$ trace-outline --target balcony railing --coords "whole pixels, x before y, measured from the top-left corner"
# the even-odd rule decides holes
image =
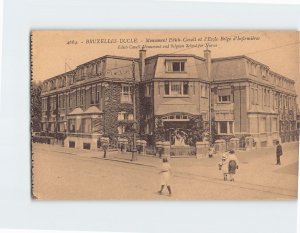
[[[234,108],[234,104],[232,103],[216,103],[218,104],[214,104],[214,111],[233,111]]]

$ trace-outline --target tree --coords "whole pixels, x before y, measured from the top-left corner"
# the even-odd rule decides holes
[[[193,146],[195,145],[197,141],[202,141],[207,130],[205,126],[204,122],[201,116],[199,117],[191,117],[189,122],[188,123],[188,129],[189,129],[187,133],[188,135],[187,134],[186,144]]]
[[[166,141],[166,130],[163,124],[163,122],[161,118],[157,118],[155,121],[155,128],[154,133],[156,142],[157,141]]]
[[[42,86],[42,82],[39,81],[39,82],[32,81],[31,86],[31,123],[32,131],[35,132],[40,132],[41,130],[41,109],[42,105],[41,96]]]

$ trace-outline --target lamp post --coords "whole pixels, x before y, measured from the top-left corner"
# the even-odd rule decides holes
[[[132,64],[132,71],[133,79],[132,94],[133,112],[133,135],[132,152],[132,161],[136,161],[137,160],[137,156],[136,139],[136,93],[135,72],[135,62],[133,59]]]

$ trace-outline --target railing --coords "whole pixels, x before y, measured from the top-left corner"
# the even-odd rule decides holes
[[[233,103],[217,103],[219,104],[214,104],[214,111],[233,111],[234,107]]]

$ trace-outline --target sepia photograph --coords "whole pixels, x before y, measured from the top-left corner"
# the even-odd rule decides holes
[[[298,174],[300,115],[298,94],[300,89],[299,70],[299,31],[293,31],[143,31],[33,30],[31,34],[31,176],[31,194],[33,200],[150,200],[174,201],[179,200],[296,200],[298,193]]]

